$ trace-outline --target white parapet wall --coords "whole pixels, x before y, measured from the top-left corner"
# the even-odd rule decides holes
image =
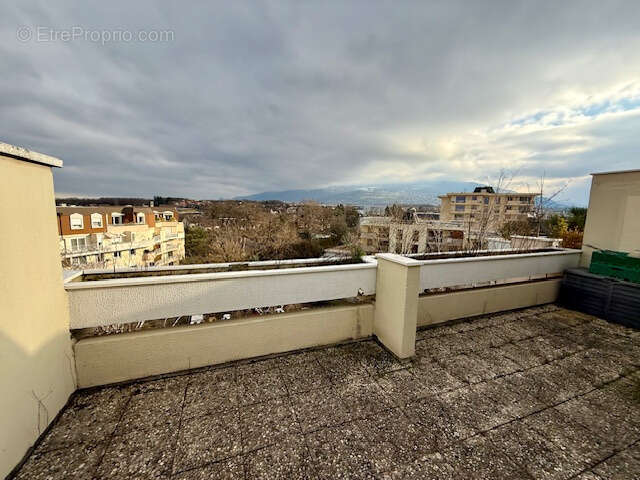
[[[537,278],[541,276],[558,274],[569,268],[574,268],[579,265],[581,250],[560,249],[556,251],[529,253],[508,253],[497,255],[427,260],[421,260],[420,277],[420,291],[438,288],[480,284],[513,279],[529,280]]]
[[[207,313],[223,312],[278,305],[304,303],[342,299],[375,293],[377,263],[373,262],[355,264],[194,274],[139,277],[91,281],[77,281],[72,277],[65,284],[70,303],[71,329],[85,328]]]
[[[97,337],[80,340],[74,347],[78,377],[78,386],[82,388],[119,382],[226,362],[370,337],[373,329],[373,304],[364,304],[310,309],[299,312],[248,318],[203,325],[179,327]]]

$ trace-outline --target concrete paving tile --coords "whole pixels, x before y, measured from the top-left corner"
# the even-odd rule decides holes
[[[14,480],[39,480],[62,479],[92,480],[97,466],[105,450],[105,443],[95,445],[73,444],[65,448],[31,455]]]
[[[562,357],[563,355],[557,351],[556,347],[547,341],[544,336],[538,336],[533,338],[517,342],[516,344],[535,357],[544,361],[541,363],[547,363]]]
[[[350,419],[355,419],[372,416],[380,412],[387,410],[396,406],[391,396],[387,394],[379,384],[371,378],[362,378],[352,382],[340,384],[337,389],[341,398],[349,413]]]
[[[367,444],[366,450],[373,469],[376,474],[399,468],[403,465],[411,462],[429,450],[422,440],[422,426],[410,420],[401,409],[394,409],[380,413],[374,417],[357,421],[356,424],[363,434]]]
[[[235,371],[237,376],[249,375],[250,374],[257,373],[277,368],[281,365],[282,359],[284,357],[274,357],[268,358],[255,360],[251,360],[247,362],[238,363],[233,367]]]
[[[529,349],[521,341],[516,343],[510,343],[499,347],[501,354],[515,362],[521,369],[529,369],[543,364],[547,362],[546,356],[541,355]]]
[[[113,437],[96,472],[96,477],[100,479],[121,479],[125,478],[146,479],[164,478],[170,474],[175,452],[176,431],[160,430],[130,431],[127,435]]]
[[[280,372],[287,390],[290,394],[299,393],[322,387],[331,385],[330,380],[323,368],[313,355],[309,354],[287,357],[289,360],[280,367]]]
[[[539,401],[543,406],[551,406],[558,402],[554,401],[556,396],[555,386],[548,382],[541,373],[540,366],[529,370],[504,377],[504,380],[513,390],[525,392]]]
[[[280,444],[260,449],[245,455],[245,471],[247,480],[260,479],[268,480],[275,479],[290,480],[301,479],[312,479],[316,477],[304,437],[300,435],[293,435],[288,437]]]
[[[635,458],[626,451],[622,451],[599,464],[593,467],[593,472],[601,478],[604,479],[627,480],[637,480],[640,474],[640,459]]]
[[[239,376],[236,381],[240,388],[238,396],[238,404],[241,406],[262,402],[287,395],[287,388],[279,369],[272,369],[266,371]]]
[[[572,398],[585,393],[593,389],[591,383],[583,377],[573,375],[567,364],[559,363],[562,361],[558,361],[527,371],[531,375],[535,375],[538,379],[543,381],[550,385],[549,389],[537,392],[538,398],[546,404],[555,404]]]
[[[494,401],[500,405],[515,418],[520,418],[529,415],[546,407],[544,403],[539,400],[531,393],[523,389],[515,387],[513,381],[514,374],[489,381],[485,383],[478,384],[473,388],[479,388],[484,387],[482,393],[491,397]]]
[[[457,389],[462,387],[467,384],[450,374],[442,367],[438,363],[431,361],[420,361],[413,364],[411,371],[416,378],[431,392],[436,393],[440,393]]]
[[[527,478],[527,473],[519,466],[511,460],[485,436],[479,435],[443,450],[441,454],[450,464],[454,465],[458,478],[473,479],[487,479],[491,478],[521,480]]]
[[[478,357],[488,365],[492,375],[492,378],[495,377],[511,374],[522,369],[516,362],[503,355],[499,348],[489,348],[478,352],[475,352]]]
[[[583,470],[599,462],[613,453],[612,448],[595,437],[583,427],[570,421],[567,417],[554,408],[549,408],[523,419],[523,423],[529,428],[534,430],[540,435],[555,444],[556,448],[569,452],[575,458],[581,460]]]
[[[241,480],[245,479],[244,468],[241,457],[236,457],[229,460],[210,464],[204,467],[189,470],[173,476],[171,480],[209,480],[213,479],[222,480]]]
[[[331,386],[327,387],[323,387],[291,396],[291,406],[300,425],[302,432],[306,433],[326,427],[338,425],[351,420],[351,415],[341,397],[339,390],[336,387]]]
[[[445,359],[439,363],[451,375],[466,383],[475,383],[492,378],[493,374],[490,366],[475,353],[469,353]]]
[[[486,431],[514,419],[514,415],[502,406],[485,393],[486,387],[485,383],[480,383],[470,387],[458,390],[441,396],[441,401],[449,403],[453,410],[455,416],[463,419],[473,428],[474,432],[481,432]]]
[[[304,435],[309,449],[312,466],[319,478],[328,479],[363,478],[374,478],[370,456],[369,458],[367,441],[356,424],[352,422],[339,426],[320,430]]]
[[[131,389],[127,387],[121,388],[115,387],[77,393],[62,414],[45,437],[39,447],[40,452],[80,443],[98,444],[106,441],[115,430],[131,395]]]
[[[140,390],[134,389],[131,399],[125,408],[124,413],[119,423],[115,433],[117,435],[122,435],[134,430],[145,430],[165,426],[168,428],[176,428],[179,422],[185,395],[186,384],[180,389],[163,389],[159,388],[154,390],[150,389]]]
[[[241,397],[243,392],[242,386],[237,384],[235,380],[235,368],[227,369],[211,370],[193,375],[187,388],[184,403],[183,414],[184,419],[235,409],[239,406]]]
[[[621,374],[625,372],[625,367],[618,362],[615,358],[596,350],[590,349],[578,353],[560,361],[559,364],[565,366],[569,369],[576,375],[578,375],[586,380],[591,384],[595,386],[599,386],[617,379]]]
[[[345,347],[334,347],[318,351],[317,359],[332,384],[347,383],[358,381],[362,378],[370,376],[357,356],[352,355]]]
[[[405,414],[415,423],[422,425],[422,442],[427,452],[436,452],[443,448],[468,437],[476,433],[476,429],[470,418],[457,410],[452,398],[442,400],[437,396],[432,396],[410,404],[404,410]]]
[[[446,359],[446,358],[450,357],[450,352],[448,347],[453,340],[452,339],[457,337],[457,335],[450,337],[435,337],[416,342],[415,351],[416,355],[419,359],[429,361]],[[472,347],[466,346],[470,349]],[[460,345],[464,345],[461,342]]]
[[[246,452],[281,442],[286,436],[300,432],[300,427],[288,398],[278,398],[264,403],[251,405],[240,409],[239,413],[242,436],[243,451]]]
[[[616,449],[621,449],[626,447],[640,439],[640,430],[638,426],[631,423],[624,419],[616,416],[606,408],[600,408],[590,403],[587,398],[581,397],[564,403],[559,405],[555,408],[572,421],[584,427],[597,439],[603,443]]]
[[[353,355],[357,356],[368,373],[372,375],[379,375],[387,372],[404,368],[404,365],[397,360],[392,354],[374,342],[359,342],[349,346],[349,350]]]
[[[439,452],[424,455],[407,465],[403,465],[398,468],[385,472],[378,477],[385,480],[459,480],[460,478],[456,470],[455,466],[448,462]]]
[[[560,449],[554,444],[531,429],[527,428],[522,422],[516,421],[488,432],[487,436],[494,444],[500,450],[513,462],[518,465],[532,477],[536,479],[569,479],[582,471],[580,459],[573,458],[570,453]]]
[[[238,413],[234,411],[228,411],[217,414],[191,418],[183,421],[179,433],[173,470],[174,473],[203,466],[209,463],[221,460],[242,453],[242,437]]]
[[[430,394],[430,390],[427,386],[423,384],[420,378],[413,374],[411,370],[407,369],[402,369],[389,372],[376,378],[376,380],[393,403],[398,406],[402,406],[426,396]]]

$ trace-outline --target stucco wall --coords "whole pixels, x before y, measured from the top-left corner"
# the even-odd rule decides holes
[[[582,265],[586,266],[590,264],[593,247],[629,252],[640,248],[640,171],[633,171],[607,174],[597,174],[593,176],[583,243]]]
[[[19,461],[66,402],[75,387],[73,355],[70,342],[68,309],[62,282],[52,175],[50,167],[0,155],[0,281],[0,478],[4,478]]]
[[[418,299],[418,311],[417,326],[426,326],[463,318],[555,302],[560,289],[561,279],[551,279],[551,280],[482,288],[422,296]]]
[[[75,344],[79,388],[112,383],[236,360],[283,352],[372,336],[373,325],[373,307],[370,303],[365,305],[329,307],[285,314],[243,319],[204,325],[153,330],[84,339]]]

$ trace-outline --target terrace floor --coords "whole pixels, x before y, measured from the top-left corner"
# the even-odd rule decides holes
[[[18,479],[208,479],[299,478],[542,479],[638,479],[640,475],[640,333],[553,305],[475,319],[454,325],[419,331],[415,360],[402,365],[372,340],[247,363],[234,364],[143,383],[79,392],[19,472]]]

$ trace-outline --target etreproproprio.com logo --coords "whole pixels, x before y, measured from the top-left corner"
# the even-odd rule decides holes
[[[175,35],[174,30],[138,30],[134,31],[125,29],[90,29],[80,26],[75,26],[63,29],[43,26],[19,26],[16,31],[16,38],[22,42],[62,42],[83,41],[103,44],[115,42],[122,42],[126,43],[137,42],[169,42],[174,41]]]

